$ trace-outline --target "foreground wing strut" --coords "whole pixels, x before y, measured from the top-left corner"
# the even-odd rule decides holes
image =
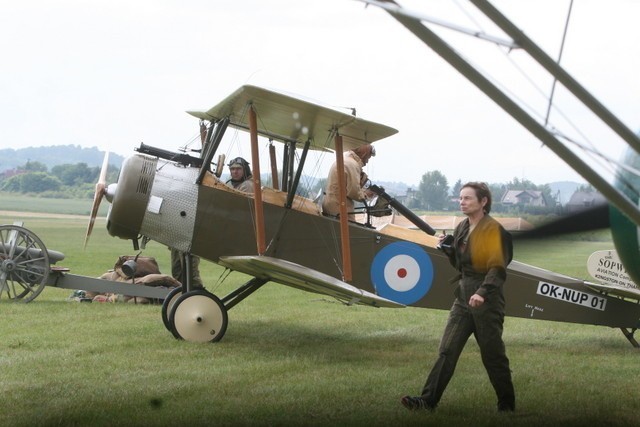
[[[609,183],[560,141],[542,125],[461,56],[441,38],[421,22],[419,18],[406,16],[387,8],[388,13],[444,59],[549,148],[609,199],[613,204],[636,224],[640,224],[640,210],[636,204]],[[559,66],[550,59],[530,40],[512,24],[507,24],[508,20],[494,9],[484,0],[471,0],[474,4],[507,33],[514,36],[527,41],[525,48],[528,53],[589,108],[622,137],[634,148],[639,146],[638,138],[621,123],[611,118],[612,114],[596,101],[592,102],[594,98]]]

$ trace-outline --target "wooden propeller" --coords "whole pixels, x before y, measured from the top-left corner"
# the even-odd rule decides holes
[[[87,244],[93,228],[99,207],[106,190],[106,177],[108,165],[109,152],[106,150],[98,181],[97,184],[96,182],[94,197],[90,218],[86,233],[84,244],[84,249],[86,249]]]

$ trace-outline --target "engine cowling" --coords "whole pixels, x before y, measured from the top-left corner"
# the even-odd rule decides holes
[[[126,159],[122,166],[107,218],[107,229],[110,235],[124,239],[134,240],[138,238],[145,213],[150,198],[158,159],[138,154]]]

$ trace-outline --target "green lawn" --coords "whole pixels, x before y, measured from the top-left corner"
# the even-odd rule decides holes
[[[4,192],[0,192],[0,211],[46,212],[64,214],[90,215],[93,199],[67,199],[43,198],[12,193]],[[101,216],[106,216],[108,209],[108,203],[101,203],[99,214]]]
[[[463,354],[454,377],[436,413],[411,413],[399,404],[400,396],[418,392],[434,359],[447,312],[413,308],[394,310],[344,306],[328,298],[269,283],[229,312],[230,323],[224,339],[216,344],[196,344],[175,340],[162,324],[159,306],[67,302],[68,290],[48,288],[31,304],[17,304],[0,299],[0,311],[4,326],[0,328],[0,425],[22,426],[87,425],[231,426],[236,425],[282,426],[295,425],[324,426],[352,425],[371,426],[405,425],[526,426],[640,425],[638,399],[639,355],[617,329],[507,318],[504,335],[518,397],[518,411],[510,416],[495,413],[495,399],[473,339]],[[46,219],[24,217],[25,226],[36,233],[49,248],[66,253],[62,264],[76,274],[96,276],[111,268],[119,255],[135,253],[129,242],[112,238],[105,233],[104,220],[99,218],[87,251],[81,250],[86,224],[84,218]],[[554,241],[516,246],[516,259],[586,278],[585,258],[594,250],[611,247],[608,243]],[[201,272],[209,290],[223,296],[248,278],[235,272],[220,284],[223,269],[204,261]],[[169,270],[169,250],[152,242],[144,253],[158,258],[163,273]],[[0,215],[0,223],[13,223],[16,215]]]

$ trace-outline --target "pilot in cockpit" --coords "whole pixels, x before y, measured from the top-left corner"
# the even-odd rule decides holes
[[[371,144],[355,147],[354,149],[344,153],[344,164],[346,192],[346,201],[347,211],[351,220],[355,219],[354,211],[355,201],[364,202],[367,198],[366,190],[363,188],[368,179],[367,175],[363,172],[363,168],[368,162],[371,157],[375,156],[375,149]],[[331,167],[328,176],[323,201],[322,207],[324,215],[338,216],[340,207],[337,164],[335,162]]]
[[[246,193],[253,194],[254,190],[252,179],[252,173],[248,162],[243,157],[237,157],[230,161],[228,165],[231,176],[231,178],[225,183],[230,187]]]

